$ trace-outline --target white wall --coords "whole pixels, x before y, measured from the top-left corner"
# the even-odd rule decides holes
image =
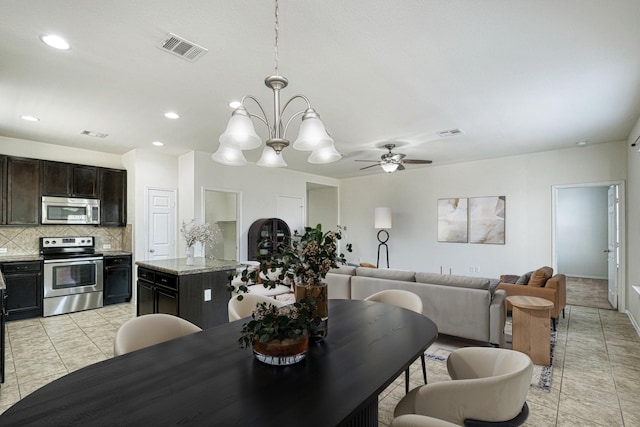
[[[627,159],[628,163],[627,210],[627,281],[627,305],[628,311],[639,333],[640,333],[640,294],[631,286],[640,286],[640,244],[640,154],[638,150],[640,146],[630,147],[640,135],[640,118],[630,133],[626,146],[628,153]]]
[[[451,165],[432,166],[393,173],[347,179],[340,181],[340,222],[348,227],[348,240],[354,245],[354,252],[348,255],[348,260],[375,263],[377,247],[376,232],[373,227],[373,214],[375,206],[390,206],[393,213],[393,227],[390,231],[389,248],[391,268],[438,272],[442,269],[447,273],[493,277],[503,274],[518,274],[545,265],[552,265],[551,237],[552,185],[624,180],[626,176],[626,142],[614,142],[583,147]],[[506,245],[437,243],[437,200],[444,197],[506,196]],[[478,267],[479,272],[471,274],[470,267]]]
[[[338,220],[338,188],[334,187],[328,187],[326,188],[312,188],[307,191],[307,226],[314,227],[318,224],[322,225],[324,231],[334,230],[339,223]]]
[[[556,209],[557,213],[556,218],[556,244],[558,271],[567,275],[578,277],[601,279],[608,279],[607,255],[604,251],[608,244],[608,187],[604,187],[582,187],[558,189]]]

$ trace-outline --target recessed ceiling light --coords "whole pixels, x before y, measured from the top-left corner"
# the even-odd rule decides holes
[[[231,108],[236,109],[241,106],[242,106],[242,103],[238,101],[231,101],[233,102],[229,102],[229,104],[228,104]]]
[[[151,143],[153,144],[151,145],[157,146],[159,147],[164,145],[165,144],[159,141],[155,141]]]
[[[55,35],[48,34],[44,34],[40,36],[41,41],[51,47],[61,50],[70,50],[70,44],[66,40],[59,36]]]
[[[165,117],[171,119],[178,119],[180,117],[177,113],[169,111],[164,114]]]
[[[23,120],[35,122],[39,121],[41,120],[37,117],[29,115],[24,115],[20,116]]]
[[[587,140],[581,140],[577,142],[576,145],[581,146],[586,146],[588,142]]]

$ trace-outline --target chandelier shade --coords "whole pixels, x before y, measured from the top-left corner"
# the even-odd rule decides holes
[[[334,144],[333,139],[327,133],[323,123],[317,114],[311,109],[314,112],[312,116],[305,115],[300,126],[298,137],[293,144],[293,148],[302,151],[310,151],[331,146]]]
[[[256,134],[252,118],[256,118],[267,126],[268,136],[261,158],[256,165],[270,167],[287,167],[282,154],[282,150],[290,145],[286,135],[290,124],[295,117],[302,116],[302,121],[299,128],[298,136],[293,145],[294,149],[302,151],[313,151],[308,159],[309,163],[321,164],[334,162],[341,159],[342,155],[335,149],[334,142],[327,132],[318,114],[311,106],[309,99],[303,95],[295,95],[281,105],[280,91],[288,86],[288,80],[278,73],[278,35],[279,31],[278,14],[278,0],[275,0],[275,74],[266,77],[264,83],[273,91],[273,113],[270,118],[256,97],[249,95],[243,97],[239,107],[234,110],[225,131],[219,138],[220,145],[218,149],[212,156],[212,160],[226,165],[241,166],[247,163],[241,151],[257,149],[262,143],[262,139]],[[282,117],[293,100],[302,100],[305,104],[305,108],[290,114],[287,121]],[[258,114],[248,112],[245,102],[250,101],[256,104],[260,110]]]
[[[212,160],[216,161],[216,162],[230,166],[243,166],[247,164],[247,161],[242,152],[242,150],[222,144],[221,144],[216,152],[212,154]]]
[[[321,148],[313,150],[311,154],[308,159],[308,162],[314,164],[323,164],[332,163],[340,159],[342,156],[335,148],[335,147],[332,143],[331,145]]]
[[[258,148],[262,142],[259,136],[256,134],[254,126],[246,110],[243,106],[241,106],[235,109],[227,125],[225,132],[220,136],[219,141],[221,144],[241,150],[250,150]]]
[[[281,153],[277,153],[274,149],[268,146],[264,146],[261,157],[257,163],[258,166],[269,167],[287,167],[287,163],[285,162],[283,157]]]
[[[399,163],[393,162],[384,162],[380,165],[384,171],[388,173],[391,173],[397,170],[399,166]]]

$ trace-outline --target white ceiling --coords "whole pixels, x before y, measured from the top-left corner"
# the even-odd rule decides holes
[[[280,0],[279,72],[290,80],[290,86],[282,91],[283,101],[298,93],[305,94],[320,114],[344,159],[332,165],[309,165],[305,160],[308,154],[288,148],[283,152],[290,168],[338,178],[383,172],[377,167],[362,171],[354,159],[377,159],[386,151],[378,147],[391,140],[410,158],[432,159],[435,165],[568,147],[585,138],[592,144],[626,139],[640,114],[640,0]],[[262,80],[274,72],[274,2],[265,0],[135,0],[1,0],[0,11],[0,135],[120,154],[136,148],[179,155],[192,150],[214,152],[231,113],[228,103],[250,93],[260,99],[268,114],[272,115],[272,97]],[[169,31],[208,48],[208,54],[190,63],[155,47]],[[70,51],[56,51],[38,40],[43,33],[60,33],[73,45]],[[464,135],[441,139],[435,132],[453,128],[463,129]],[[109,133],[105,140],[79,134],[84,130]],[[180,113],[180,120],[165,119],[163,113],[170,110]],[[18,118],[26,113],[42,119],[34,124]],[[261,148],[247,154],[249,160],[257,161]],[[267,130],[256,121],[256,130],[264,138]],[[150,146],[156,139],[166,143],[161,149]],[[298,124],[287,135],[294,141]],[[292,113],[305,105],[292,103]],[[407,165],[407,169],[431,166]]]

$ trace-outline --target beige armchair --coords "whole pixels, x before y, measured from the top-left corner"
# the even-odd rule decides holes
[[[157,313],[159,314],[149,314],[130,319],[121,326],[116,333],[114,344],[114,355],[117,356],[170,340],[201,331],[202,329],[188,321],[179,317],[171,315]]]
[[[366,301],[379,302],[407,309],[418,313],[423,314],[423,303],[421,298],[416,294],[406,290],[390,289],[378,292],[364,299]],[[426,363],[425,360],[424,351],[421,355],[421,361],[424,381],[427,385]],[[409,366],[405,372],[405,390],[407,394],[409,390]]]
[[[393,426],[430,426],[447,424],[429,424],[429,418],[435,418],[461,426],[480,426],[486,423],[504,423],[510,426],[521,425],[526,419],[528,412],[526,397],[530,386],[533,364],[527,355],[511,350],[487,347],[469,347],[459,349],[451,353],[447,361],[447,368],[453,381],[447,381],[429,384],[414,389],[399,402],[395,410]],[[425,417],[424,424],[420,424],[421,416]]]

